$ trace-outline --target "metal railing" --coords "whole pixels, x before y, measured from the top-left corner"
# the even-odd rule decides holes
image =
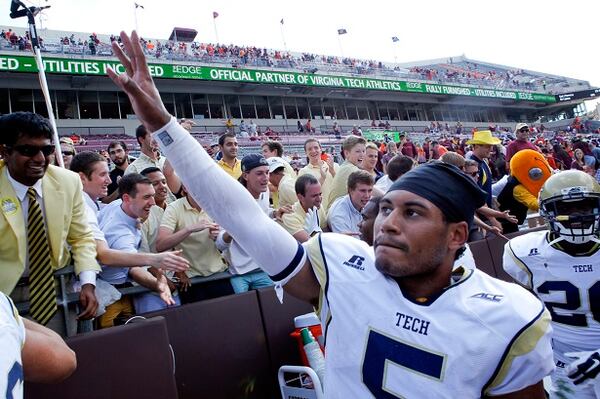
[[[55,279],[58,280],[57,290],[57,305],[59,309],[65,315],[63,328],[64,326],[65,335],[70,336],[73,329],[67,316],[69,312],[69,306],[75,306],[78,313],[79,296],[79,292],[70,292],[67,288],[67,284],[70,279],[75,277],[73,265],[69,265],[54,272]],[[219,280],[230,279],[233,275],[226,271],[206,277],[197,276],[190,278],[191,285],[206,283]],[[136,284],[135,286],[117,289],[123,295],[131,295],[152,292],[150,289]],[[93,323],[89,320],[77,320],[77,332],[88,332],[93,330]],[[14,303],[21,316],[27,316],[29,313],[29,301],[15,302]],[[23,278],[20,285],[26,284]]]

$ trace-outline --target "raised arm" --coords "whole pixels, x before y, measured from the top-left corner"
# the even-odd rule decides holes
[[[153,132],[163,152],[170,161],[179,177],[198,203],[216,223],[231,234],[240,245],[278,284],[285,285],[306,266],[310,266],[303,247],[280,226],[264,214],[247,190],[219,167],[192,136],[167,112],[149,72],[137,33],[133,31],[131,39],[122,31],[121,36],[125,52],[113,41],[113,50],[125,67],[126,73],[117,75],[112,69],[108,71],[110,77],[128,96],[135,113],[149,130]],[[314,298],[314,284],[308,284],[307,296],[300,294],[304,290],[296,285],[305,284],[295,278],[286,288],[302,298],[310,300]],[[316,286],[316,278],[312,275]]]

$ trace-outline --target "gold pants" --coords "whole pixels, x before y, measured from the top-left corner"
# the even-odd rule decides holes
[[[114,323],[117,318],[125,318],[127,319],[135,315],[133,304],[130,296],[125,295],[119,300],[106,307],[104,314],[97,318],[98,328],[106,328],[111,327],[115,325]]]

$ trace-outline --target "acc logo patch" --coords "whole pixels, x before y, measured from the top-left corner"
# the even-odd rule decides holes
[[[476,298],[490,301],[495,302],[500,302],[502,299],[504,295],[485,293],[484,294],[483,292],[472,295],[471,298]]]
[[[0,206],[2,210],[3,214],[10,215],[18,211],[19,207],[19,202],[15,199],[17,198],[6,197],[8,198],[4,198],[0,199]]]

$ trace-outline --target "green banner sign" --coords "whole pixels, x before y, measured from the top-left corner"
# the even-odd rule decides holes
[[[494,98],[540,102],[545,103],[553,103],[557,101],[553,95],[502,90],[475,88],[395,80],[351,77],[290,72],[204,66],[191,64],[160,64],[150,63],[149,67],[152,75],[157,78],[194,79],[213,81],[229,81],[249,83],[297,85],[304,86],[393,91],[402,92],[447,95],[453,95]],[[85,60],[62,58],[44,58],[43,62],[46,73],[85,75],[106,75],[107,68],[111,67],[118,72],[124,72],[124,68],[117,60]],[[0,55],[0,71],[21,72],[37,72],[35,60],[32,56],[18,56]]]
[[[377,141],[384,141],[386,136],[395,142],[400,142],[400,132],[396,131],[380,130],[365,130],[363,133],[363,137],[368,141],[372,142]]]

